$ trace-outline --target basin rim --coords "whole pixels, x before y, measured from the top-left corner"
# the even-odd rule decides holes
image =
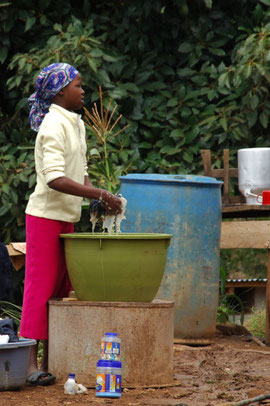
[[[99,239],[124,240],[141,240],[166,239],[170,239],[174,236],[172,234],[152,233],[120,233],[116,234],[96,233],[72,233],[66,234],[62,233],[64,234],[60,234],[60,237],[66,239],[96,239],[101,240]]]

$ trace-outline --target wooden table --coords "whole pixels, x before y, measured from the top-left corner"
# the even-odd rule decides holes
[[[250,248],[259,249],[268,249],[267,279],[266,290],[266,345],[270,346],[270,217],[270,205],[253,206],[243,205],[235,206],[231,205],[222,207],[222,212],[223,222],[222,220],[220,249]]]
[[[212,167],[211,158],[211,150],[201,150],[201,153],[205,176],[223,179],[222,204],[223,202],[222,215],[223,220],[221,234],[221,248],[266,248],[268,252],[267,281],[266,292],[266,344],[270,347],[270,205],[247,205],[244,196],[239,193],[238,195],[232,195],[231,192],[233,188],[232,178],[238,179],[238,168],[230,168],[229,149],[223,149],[223,168],[216,168]],[[257,220],[249,220],[255,218]]]

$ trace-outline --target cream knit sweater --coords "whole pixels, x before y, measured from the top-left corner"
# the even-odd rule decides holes
[[[81,208],[82,198],[59,192],[49,188],[47,184],[53,180],[63,176],[66,176],[79,183],[84,184],[84,178],[87,174],[86,152],[85,127],[80,115],[69,111],[57,105],[52,104],[41,125],[36,139],[35,150],[35,162],[37,177],[37,184],[34,191],[31,195],[26,209],[26,213],[34,216],[70,222],[74,222],[79,221],[81,214]]]

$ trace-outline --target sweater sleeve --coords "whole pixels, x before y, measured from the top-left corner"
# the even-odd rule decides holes
[[[54,122],[49,122],[43,127],[41,138],[43,157],[41,172],[44,176],[47,184],[55,179],[60,177],[65,176],[65,133],[62,125]]]
[[[88,171],[87,156],[86,151],[87,153],[86,135],[86,133],[85,126],[83,120],[80,120],[80,129],[82,136],[82,141],[84,146],[83,147],[85,152],[84,157],[84,175],[87,176],[88,176]]]

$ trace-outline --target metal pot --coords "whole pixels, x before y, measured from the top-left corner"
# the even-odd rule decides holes
[[[257,195],[265,190],[270,190],[270,148],[247,148],[238,150],[238,185],[240,192],[245,196],[247,205],[257,205],[261,204],[261,202]]]

